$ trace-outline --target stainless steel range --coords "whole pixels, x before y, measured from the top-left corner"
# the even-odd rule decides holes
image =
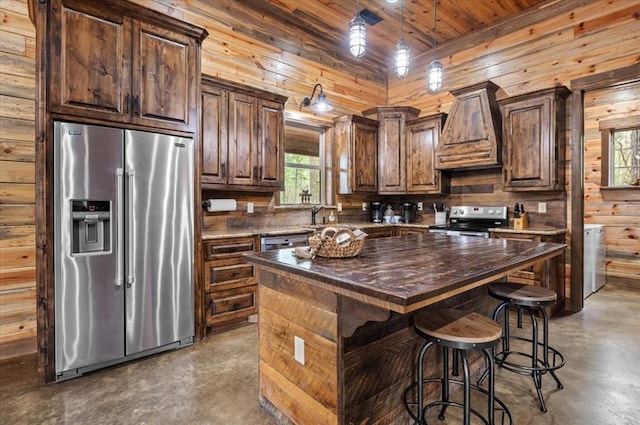
[[[507,206],[455,206],[451,208],[448,225],[437,225],[429,227],[429,233],[435,233],[444,234],[452,236],[469,236],[489,238],[489,229],[494,228],[505,227],[508,225]]]

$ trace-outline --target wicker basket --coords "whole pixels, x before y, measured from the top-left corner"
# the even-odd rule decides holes
[[[365,242],[365,238],[356,238],[353,232],[348,229],[325,228],[320,235],[316,235],[309,237],[308,242],[315,255],[327,258],[347,258],[359,255]],[[340,235],[346,235],[347,237],[344,242],[340,243]],[[329,234],[332,230],[334,234]]]

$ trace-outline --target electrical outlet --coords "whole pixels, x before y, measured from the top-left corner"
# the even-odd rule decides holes
[[[362,211],[367,211],[367,204],[368,203],[364,202],[362,204]]]
[[[338,212],[342,212],[342,203],[338,202],[337,205],[337,210]]]
[[[547,209],[546,202],[538,202],[538,213],[546,213]]]
[[[417,206],[418,211],[423,211],[423,203],[421,202],[419,202],[418,201]]]
[[[254,203],[252,202],[248,202],[247,205],[247,213],[251,214],[254,213]]]
[[[305,365],[305,341],[301,338],[297,336],[294,336],[294,359],[299,363],[303,365]]]

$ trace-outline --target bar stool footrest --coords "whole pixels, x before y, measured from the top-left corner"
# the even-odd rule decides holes
[[[428,425],[424,417],[419,419],[411,407],[417,406],[417,402],[412,402],[408,401],[408,395],[419,383],[415,382],[405,389],[403,400],[405,408],[412,419],[419,425]],[[510,411],[502,401],[494,395],[495,414],[501,414],[501,425],[513,425],[513,420]],[[452,406],[462,409],[465,407],[461,402],[437,400],[424,405],[424,416],[429,409],[438,406]],[[499,422],[490,421],[486,418],[481,413],[470,407],[470,412],[475,416],[481,420],[487,425]],[[488,397],[490,392],[479,386],[470,383],[470,388],[479,392]],[[436,383],[443,385],[443,378],[431,378],[423,380],[423,384]],[[449,379],[448,383],[464,386],[464,381]],[[439,420],[444,420],[444,416],[439,416]],[[505,417],[510,421],[505,424]]]
[[[557,350],[551,346],[547,346],[548,351],[547,355],[553,359],[548,365],[544,358],[544,351],[541,359],[541,355],[536,359],[539,366],[535,367],[531,366],[512,362],[506,359],[510,356],[514,356],[525,357],[533,361],[533,354],[513,350],[499,351],[495,353],[494,358],[497,365],[513,372],[525,375],[529,375],[534,372],[541,374],[554,371],[563,367],[565,363],[564,356]],[[532,339],[516,336],[510,336],[508,340],[518,340],[527,342],[533,344]],[[544,344],[539,342],[536,344],[544,350]],[[563,388],[560,384],[558,388]]]

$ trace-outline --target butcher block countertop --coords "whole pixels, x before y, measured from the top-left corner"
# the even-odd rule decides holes
[[[325,289],[373,305],[404,314],[495,280],[509,273],[562,254],[565,248],[564,244],[469,237],[452,237],[436,234],[415,235],[367,240],[359,256],[345,259],[329,259],[318,257],[312,260],[295,258],[293,248],[246,255],[248,262],[284,273],[298,275]]]

